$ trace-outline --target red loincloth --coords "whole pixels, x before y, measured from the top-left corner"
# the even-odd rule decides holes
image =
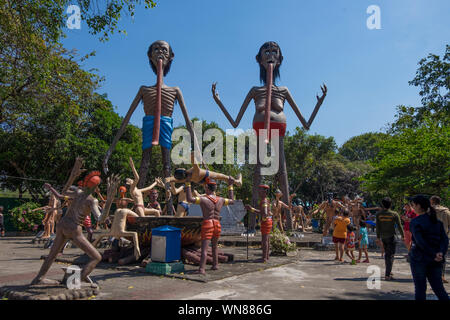
[[[284,137],[285,136],[286,128],[286,123],[274,122],[270,122],[270,131],[273,129],[278,129],[279,131],[279,135],[280,137]],[[253,129],[256,130],[256,133],[258,137],[260,134],[260,130],[263,129],[264,129],[264,122],[254,122],[253,125]],[[272,131],[269,134],[269,139],[270,139]]]
[[[220,220],[211,219],[207,219],[209,220],[203,220],[201,230],[201,239],[204,240],[209,240],[213,238],[218,238],[220,237],[221,229],[221,225],[219,221]]]
[[[272,229],[272,219],[270,218],[265,218],[267,219],[263,219],[263,221],[261,223],[261,231],[262,235],[265,235],[270,234],[270,233]]]

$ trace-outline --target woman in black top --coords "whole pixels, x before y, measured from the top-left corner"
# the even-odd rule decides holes
[[[410,198],[412,207],[419,216],[413,219],[410,223],[410,230],[412,234],[412,246],[409,254],[410,258],[410,264],[415,287],[415,300],[426,300],[427,279],[439,300],[449,300],[449,297],[443,285],[442,276],[442,264],[445,263],[444,257],[448,249],[448,244],[449,240],[445,232],[442,222],[438,221],[435,210],[431,207],[429,199],[421,194]]]

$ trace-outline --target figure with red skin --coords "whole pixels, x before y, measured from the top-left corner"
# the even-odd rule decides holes
[[[212,244],[212,252],[213,262],[211,270],[218,270],[218,242],[221,230],[220,217],[220,212],[223,206],[234,204],[233,185],[233,179],[229,179],[228,184],[228,191],[229,189],[228,199],[216,196],[215,192],[217,187],[216,181],[208,178],[205,184],[205,195],[193,197],[190,182],[186,182],[185,186],[186,198],[188,202],[198,204],[200,205],[203,215],[203,221],[201,229],[201,237],[202,241],[200,265],[199,270],[195,273],[204,274],[207,260],[207,252],[210,240]]]
[[[249,212],[260,216],[261,226],[262,239],[261,243],[262,251],[262,258],[258,261],[266,263],[269,259],[270,243],[270,233],[272,229],[273,222],[272,221],[272,214],[270,208],[270,200],[266,197],[269,189],[268,185],[263,184],[258,186],[258,195],[260,200],[259,205],[259,209],[254,208],[249,205],[245,205],[245,207]]]

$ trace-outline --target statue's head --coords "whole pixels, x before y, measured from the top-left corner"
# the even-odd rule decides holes
[[[214,193],[217,189],[217,184],[215,180],[211,178],[208,177],[209,178],[205,179],[206,181],[205,186],[205,190],[206,194],[210,194]]]
[[[257,55],[256,56],[256,60],[260,67],[260,81],[266,85],[266,71],[270,63],[273,64],[273,81],[280,77],[279,69],[283,60],[283,56],[281,50],[279,46],[276,42],[270,41],[265,43],[261,46]]]
[[[283,195],[283,194],[280,189],[276,189],[275,193],[275,197],[278,199],[280,199]]]
[[[159,195],[157,190],[155,189],[151,189],[149,195],[149,199],[152,203],[153,202],[157,201]]]
[[[186,169],[184,168],[177,168],[174,172],[174,177],[176,180],[183,181],[188,178],[188,173]]]
[[[258,188],[259,196],[260,198],[264,198],[266,197],[268,192],[270,188],[269,186],[265,184],[261,184],[261,186],[260,184]]]
[[[157,69],[158,59],[162,59],[163,71],[163,75],[166,76],[170,69],[174,56],[171,46],[167,42],[162,40],[159,40],[152,43],[149,48],[147,53],[149,60],[150,65],[154,73],[157,74]]]

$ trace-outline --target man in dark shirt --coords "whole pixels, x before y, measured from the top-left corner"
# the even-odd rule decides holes
[[[404,233],[399,214],[389,209],[391,208],[392,201],[388,196],[382,200],[382,210],[377,213],[376,218],[376,227],[377,239],[382,241],[385,252],[385,265],[386,269],[385,274],[385,280],[394,280],[391,273],[396,249],[395,234],[395,226],[396,224],[402,236],[402,240],[404,240]]]

